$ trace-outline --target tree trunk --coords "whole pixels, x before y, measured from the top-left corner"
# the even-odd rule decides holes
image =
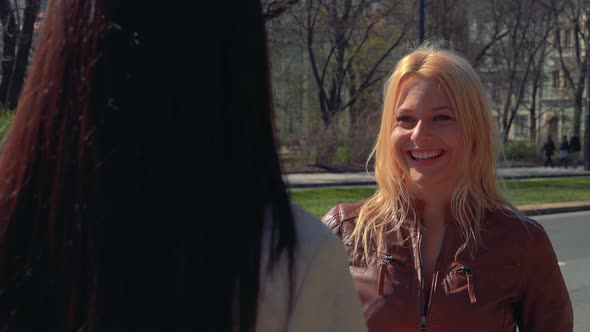
[[[574,124],[573,122],[574,134],[575,134],[579,136],[580,135],[581,127],[581,115],[583,110],[582,106],[583,102],[583,94],[585,86],[582,82],[581,84],[579,84],[575,92],[574,105]]]
[[[2,78],[0,82],[0,103],[6,104],[5,103],[7,97],[10,80],[12,76],[14,65],[16,45],[16,36],[17,32],[16,25],[16,18],[15,11],[11,10],[10,0],[0,0],[0,20],[2,25],[3,37],[3,42],[2,57],[0,66],[2,71]],[[6,108],[0,108],[2,111]]]
[[[327,128],[318,134],[318,139],[320,140],[316,143],[317,148],[316,165],[323,167],[331,167],[333,163],[336,152],[338,148],[341,144],[340,135],[339,136],[340,130],[338,118],[341,114],[334,114],[331,118]]]
[[[510,111],[512,110],[510,106],[511,105],[512,97],[510,93],[509,92],[504,103],[502,111],[502,141],[504,145],[508,142],[510,127],[509,119],[508,119]],[[511,82],[507,91],[512,91],[512,84]],[[512,78],[511,81],[512,82]]]
[[[531,144],[536,144],[536,107],[538,91],[538,75],[533,82],[532,93],[531,107],[529,111],[529,116],[530,120],[529,123],[529,140]]]
[[[7,107],[12,109],[16,108],[25,78],[28,63],[34,28],[34,24],[40,7],[40,0],[26,0],[23,19],[22,29],[18,39],[18,48],[14,65],[14,70],[11,76],[6,104]]]

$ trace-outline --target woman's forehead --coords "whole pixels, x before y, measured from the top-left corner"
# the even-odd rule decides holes
[[[433,106],[440,107],[451,107],[451,101],[444,87],[436,80],[431,78],[416,77],[412,77],[400,83],[398,96],[395,109],[397,110],[402,106],[416,106],[413,104],[424,102],[434,104]]]

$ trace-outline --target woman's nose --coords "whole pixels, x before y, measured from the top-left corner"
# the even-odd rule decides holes
[[[429,121],[419,120],[414,128],[412,133],[411,138],[413,141],[418,142],[426,140],[432,140],[432,135]]]

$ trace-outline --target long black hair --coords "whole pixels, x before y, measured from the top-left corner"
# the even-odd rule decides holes
[[[185,1],[170,1],[154,6],[143,1],[91,0],[51,0],[14,122],[2,147],[0,162],[0,325],[5,331],[170,331],[179,330],[214,331],[252,330],[256,320],[260,271],[261,244],[267,227],[271,229],[271,268],[285,258],[292,273],[296,234],[274,142],[270,86],[264,26],[259,0],[201,1],[195,13]]]

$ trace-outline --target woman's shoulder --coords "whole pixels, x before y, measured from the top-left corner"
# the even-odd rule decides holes
[[[342,203],[335,206],[324,215],[321,220],[332,232],[342,238],[343,238],[352,233],[361,209],[365,201],[358,201],[360,202],[348,203]]]
[[[361,310],[351,277],[348,271],[348,259],[344,247],[339,239],[315,216],[297,204],[292,203],[291,208],[297,236],[297,244],[294,263],[295,275],[291,273],[284,258],[273,273],[261,273],[257,325],[257,331],[299,330],[304,331],[321,331],[330,330],[325,325],[334,323],[328,317],[338,317],[341,324],[351,324],[362,327],[364,323]],[[290,279],[294,281],[292,314],[289,318],[287,303]],[[264,263],[268,262],[268,250],[264,249]],[[271,238],[266,236],[265,246],[270,245]],[[267,265],[263,265],[261,271],[265,271]]]
[[[327,248],[334,246],[341,246],[339,239],[334,235],[326,225],[321,222],[319,218],[315,216],[300,206],[292,202],[292,211],[294,219],[298,242],[298,246],[300,250],[304,250],[312,252],[317,250],[321,247]]]
[[[486,211],[485,220],[486,220],[485,224],[495,229],[498,228],[511,232],[519,232],[544,231],[543,226],[537,221],[525,215],[506,209],[497,209],[495,210],[490,210]]]
[[[550,242],[548,236],[543,226],[537,221],[527,216],[518,214],[509,210],[498,210],[488,212],[486,216],[486,222],[484,228],[484,233],[492,235],[498,240],[502,239],[504,243],[512,242],[513,244],[524,247],[537,246],[543,244],[547,245]]]
[[[319,218],[295,203],[291,203],[291,209],[293,217],[297,242],[295,253],[295,260],[296,268],[301,272],[307,270],[320,256],[325,255],[329,256],[339,252],[343,255],[345,251],[340,239],[331,232],[329,228],[322,223]],[[272,240],[270,232],[270,228],[267,228],[263,244],[265,245],[263,262],[268,263],[268,250]],[[282,261],[282,269],[286,269],[285,261]]]

